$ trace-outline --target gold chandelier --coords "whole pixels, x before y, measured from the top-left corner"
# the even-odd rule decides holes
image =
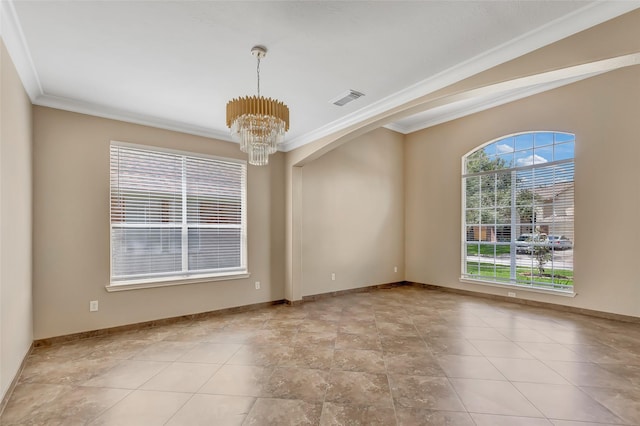
[[[239,142],[241,151],[247,153],[250,164],[260,166],[268,164],[268,157],[277,151],[278,146],[284,139],[285,132],[289,130],[289,109],[284,103],[274,99],[262,97],[260,93],[260,60],[266,56],[267,49],[262,46],[254,46],[250,51],[257,59],[257,96],[240,97],[227,102],[226,124],[231,130],[232,137]]]

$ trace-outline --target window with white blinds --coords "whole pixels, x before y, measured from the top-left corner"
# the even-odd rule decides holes
[[[241,274],[246,272],[246,163],[171,151],[159,151],[128,144],[112,143],[110,150],[110,211],[111,233],[111,285],[124,284],[139,281],[181,279],[193,277]]]
[[[463,242],[462,278],[495,283],[573,293],[573,249],[575,241],[574,226],[574,160],[575,138],[573,134],[557,132],[529,132],[505,137],[482,146],[463,157]]]

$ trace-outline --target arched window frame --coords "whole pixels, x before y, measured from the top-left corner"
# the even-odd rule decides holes
[[[573,295],[574,202],[574,184],[575,134],[557,131],[529,131],[504,136],[482,144],[462,156],[462,219],[461,280]]]

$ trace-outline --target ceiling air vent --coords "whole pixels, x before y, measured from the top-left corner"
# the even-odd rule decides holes
[[[345,93],[330,101],[332,103],[335,105],[339,106],[343,106],[348,103],[361,97],[365,95],[364,94],[354,90],[349,90],[349,91]]]

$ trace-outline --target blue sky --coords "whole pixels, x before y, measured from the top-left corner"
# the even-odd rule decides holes
[[[572,158],[574,157],[575,144],[575,136],[567,133],[541,132],[537,133],[529,133],[517,135],[501,139],[488,145],[483,148],[484,152],[492,159],[497,158],[504,160],[508,167],[519,167],[537,164],[543,164],[549,162]]]

